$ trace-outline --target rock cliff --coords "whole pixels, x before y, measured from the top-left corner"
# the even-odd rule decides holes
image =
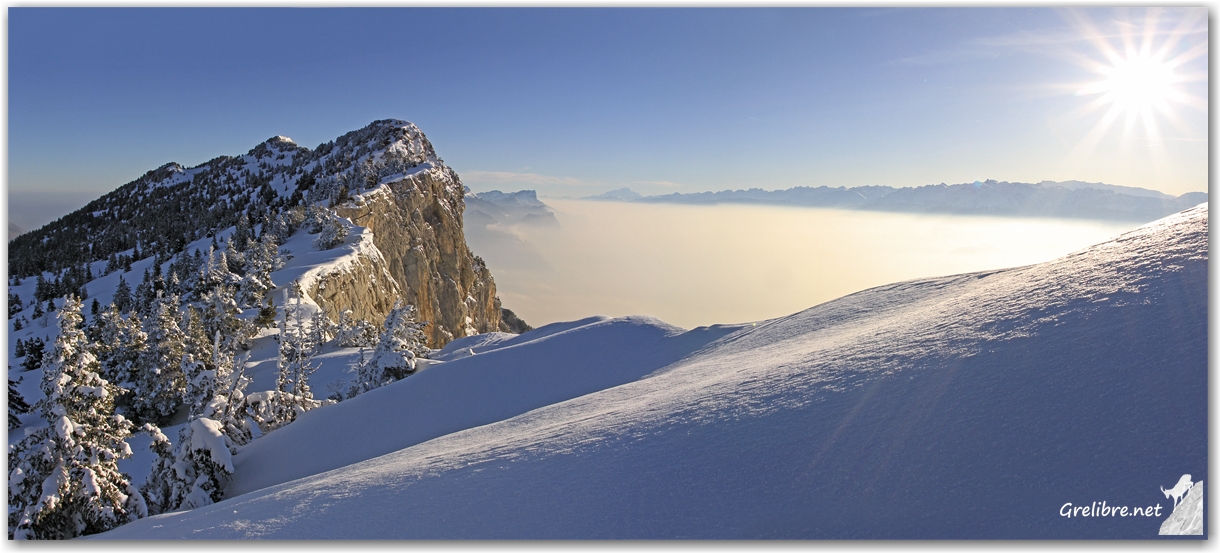
[[[377,189],[355,197],[352,201],[336,206],[339,215],[370,231],[381,258],[368,258],[366,268],[356,264],[352,271],[335,277],[336,283],[332,286],[329,278],[319,283],[327,289],[310,292],[334,319],[344,309],[351,309],[358,318],[378,321],[386,315],[393,303],[392,297],[399,296],[418,309],[420,319],[430,323],[427,331],[431,347],[440,347],[452,339],[478,333],[500,330],[500,305],[492,275],[484,264],[469,251],[463,232],[463,188],[456,173],[438,160],[421,166],[422,170],[382,184]],[[368,286],[368,278],[383,268],[394,281],[394,286],[381,290]],[[328,292],[333,286],[338,292]]]

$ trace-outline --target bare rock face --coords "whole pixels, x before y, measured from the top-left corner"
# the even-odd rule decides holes
[[[338,214],[371,231],[380,257],[366,255],[367,263],[355,262],[349,272],[319,281],[315,297],[334,320],[343,309],[351,309],[356,317],[378,322],[386,316],[397,297],[417,308],[420,319],[429,323],[426,330],[430,347],[439,347],[456,338],[500,329],[500,305],[492,275],[480,259],[474,257],[467,246],[463,230],[463,186],[453,170],[434,158],[409,175],[387,182],[336,207]],[[393,282],[390,286],[380,287],[370,284],[378,273],[384,271]]]
[[[305,292],[315,301],[334,322],[338,322],[339,316],[344,310],[351,310],[354,318],[375,322],[381,322],[393,307],[395,300],[401,296],[401,288],[389,272],[383,256],[373,255],[360,255],[341,268],[317,278]]]

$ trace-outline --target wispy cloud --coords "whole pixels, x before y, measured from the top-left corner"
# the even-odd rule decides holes
[[[461,174],[463,181],[487,184],[516,183],[520,184],[543,185],[584,186],[591,186],[601,184],[593,181],[587,181],[570,177],[546,175],[535,173],[510,172],[506,171],[465,171]]]
[[[1208,32],[1205,8],[1192,9],[1125,11],[1094,21],[1086,10],[1058,9],[1066,24],[1061,28],[1042,30],[1020,30],[1013,33],[976,38],[955,48],[939,50],[930,50],[894,60],[897,64],[922,65],[950,64],[988,59],[1017,52],[1056,56],[1070,55],[1084,46],[1167,38],[1174,42],[1184,37],[1206,37]]]

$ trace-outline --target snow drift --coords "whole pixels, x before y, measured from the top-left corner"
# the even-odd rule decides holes
[[[1058,513],[1062,504],[1168,505],[1158,489],[1185,473],[1207,481],[1207,312],[1208,210],[1204,204],[1052,262],[1011,269],[905,282],[860,292],[786,317],[741,327],[690,353],[620,341],[637,350],[617,364],[629,372],[623,383],[440,437],[337,469],[241,495],[204,508],[143,519],[97,538],[595,538],[1152,538],[1162,518],[1065,518]],[[531,407],[488,392],[469,404],[442,382],[448,378],[477,381],[480,366],[451,361],[355,401],[313,412],[279,433],[330,422],[363,440],[409,443],[377,422],[388,404],[419,400],[427,376],[439,396],[427,401],[505,414]],[[498,356],[500,371],[524,376],[533,366],[567,358],[574,379],[585,361],[596,358],[599,332],[610,344],[632,320],[583,325],[585,336],[577,340],[491,340],[469,360]],[[303,454],[326,457],[343,448],[303,431],[290,439]],[[511,390],[536,387],[524,378],[507,378]],[[636,321],[652,333],[660,323]],[[402,428],[420,423],[403,417]]]

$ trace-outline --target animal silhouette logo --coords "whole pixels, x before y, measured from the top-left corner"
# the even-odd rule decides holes
[[[1167,499],[1172,497],[1174,503],[1175,510],[1183,497],[1193,486],[1190,474],[1184,474],[1172,489],[1167,490],[1162,486],[1160,489]]]
[[[1190,474],[1184,474],[1171,489],[1160,488],[1165,497],[1173,499],[1173,512],[1161,523],[1159,535],[1188,535],[1203,536],[1203,481],[1193,482]]]

